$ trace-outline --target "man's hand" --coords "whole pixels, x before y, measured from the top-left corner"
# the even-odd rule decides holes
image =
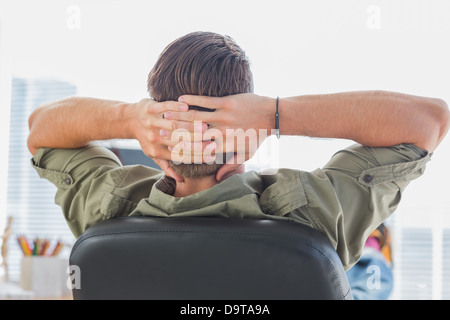
[[[202,157],[204,148],[211,142],[204,142],[201,140],[195,141],[196,136],[195,132],[201,133],[207,129],[207,125],[205,124],[195,127],[195,123],[191,121],[187,121],[170,119],[170,115],[174,113],[186,113],[188,110],[188,105],[184,103],[171,101],[158,103],[150,99],[143,99],[130,107],[130,114],[133,120],[131,121],[132,127],[133,137],[138,140],[144,153],[155,161],[163,170],[166,174],[178,181],[183,181],[182,177],[176,174],[174,170],[170,168],[168,160],[183,162],[193,162],[190,157],[196,155]],[[175,131],[181,132],[189,136],[189,140],[192,144],[191,148],[192,152],[188,155],[185,153],[181,158],[179,153],[171,151],[179,144],[179,140],[171,140],[171,133]],[[195,154],[195,150],[199,150],[200,154]],[[195,144],[200,144],[196,148]]]
[[[259,147],[272,132],[275,122],[275,99],[260,96],[253,94],[239,94],[220,98],[215,97],[184,95],[180,97],[178,101],[191,105],[200,106],[205,108],[214,109],[214,112],[202,112],[193,110],[186,112],[171,112],[167,118],[172,120],[192,122],[199,124],[208,124],[208,130],[202,134],[204,139],[214,139],[216,146],[216,153],[232,153],[234,154],[222,168],[217,172],[216,179],[220,182],[230,173],[240,167],[243,163],[254,155]]]
[[[130,129],[134,138],[138,140],[144,153],[151,158],[171,160],[171,152],[168,147],[174,147],[176,143],[169,139],[168,132],[181,129],[194,132],[194,125],[192,122],[171,120],[165,118],[164,113],[168,114],[172,112],[178,112],[182,113],[188,110],[187,104],[171,101],[158,103],[150,99],[143,99],[137,103],[130,105],[128,113],[129,117]]]

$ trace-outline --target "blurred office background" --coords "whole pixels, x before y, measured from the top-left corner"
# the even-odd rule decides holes
[[[40,179],[30,165],[31,156],[26,147],[28,115],[40,104],[72,95],[88,96],[133,102],[147,96],[146,81],[148,73],[163,48],[176,38],[192,31],[211,31],[231,35],[246,51],[252,62],[256,93],[275,97],[346,91],[380,89],[441,98],[450,103],[449,79],[450,71],[450,2],[446,0],[374,0],[264,1],[212,1],[65,0],[0,0],[0,204],[0,235],[5,227],[7,217],[12,216],[14,233],[9,242],[9,260],[11,280],[18,281],[22,254],[15,238],[18,234],[64,240],[70,246],[74,239],[53,200],[55,189],[48,181]],[[393,234],[395,284],[392,299],[450,299],[450,195],[446,182],[449,178],[450,140],[448,136],[434,155],[424,176],[410,185],[398,210],[387,223]],[[325,164],[334,152],[353,143],[345,140],[324,140],[295,137],[283,137],[280,141],[269,140],[250,164],[250,168],[256,169],[273,166],[312,170]],[[139,151],[136,141],[111,141],[108,145],[118,153],[125,163],[153,163]]]

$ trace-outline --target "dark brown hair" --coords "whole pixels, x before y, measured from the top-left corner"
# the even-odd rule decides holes
[[[250,63],[244,52],[231,37],[209,32],[193,32],[177,39],[167,46],[160,55],[155,65],[148,76],[148,91],[151,97],[157,101],[178,100],[179,96],[186,94],[213,96],[218,97],[235,94],[253,92],[253,79],[250,67]],[[222,164],[177,164],[170,162],[171,167],[181,176],[190,178],[215,174]]]

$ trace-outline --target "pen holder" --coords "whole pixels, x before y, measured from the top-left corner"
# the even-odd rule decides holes
[[[21,262],[21,272],[20,285],[23,289],[32,291],[35,297],[48,298],[56,298],[70,295],[70,291],[66,285],[66,283],[68,276],[67,270],[69,263],[67,259],[56,257],[30,256],[24,256]]]

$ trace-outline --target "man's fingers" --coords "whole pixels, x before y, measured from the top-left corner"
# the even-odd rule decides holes
[[[206,162],[210,162],[215,156],[215,150],[217,146],[215,142],[207,141],[193,142],[185,141],[181,141],[177,143],[172,141],[168,144],[174,144],[168,147],[171,152],[171,160],[179,161],[180,157],[186,157],[186,163],[190,162],[188,157],[196,157],[196,159],[201,157],[208,158],[208,160],[200,160]]]
[[[162,114],[162,113],[170,111],[175,111],[179,112],[188,111],[188,105],[185,103],[178,101],[172,101],[156,102],[152,101],[148,107],[149,112],[152,113]]]
[[[205,132],[209,128],[208,124],[204,121],[198,120],[200,121],[191,121],[187,118],[182,116],[180,117],[176,116],[172,117],[172,116],[163,117],[153,116],[151,120],[151,125],[154,127],[166,130],[166,131],[185,130],[192,132]],[[173,115],[176,114],[181,114],[183,113],[168,112]]]
[[[172,120],[184,121],[189,122],[200,121],[204,122],[209,123],[217,121],[220,117],[219,111],[209,112],[200,111],[194,110],[190,110],[186,112],[168,111],[163,113],[165,119]]]
[[[220,102],[220,98],[214,97],[203,96],[187,95],[183,95],[179,97],[178,101],[182,103],[185,103],[189,105],[198,106],[205,108],[213,109],[217,109],[218,105]]]
[[[195,122],[192,126],[188,126],[189,129],[178,129],[174,130],[160,129],[159,132],[159,136],[164,139],[177,142],[183,140],[195,142],[200,141],[217,141],[222,144],[222,142],[225,138],[221,130],[214,128],[204,129],[208,127],[203,123],[199,122],[199,123]]]
[[[203,163],[209,164],[213,164],[216,160],[216,155],[211,152],[207,152],[193,153],[189,151],[177,149],[176,147],[172,149],[171,157],[171,161],[177,164],[205,164]]]

